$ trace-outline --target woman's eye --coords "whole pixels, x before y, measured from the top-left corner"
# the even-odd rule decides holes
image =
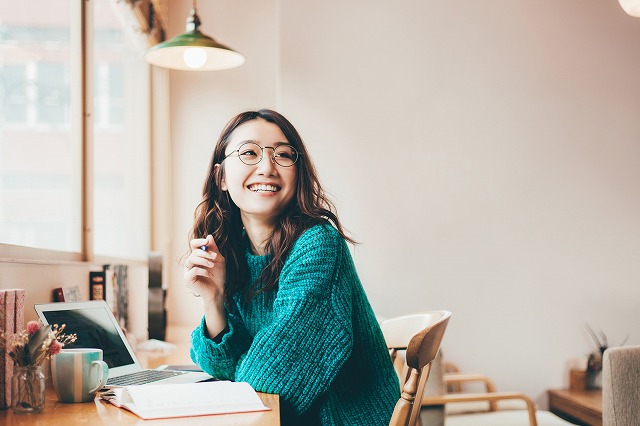
[[[256,156],[258,155],[255,150],[247,149],[239,152],[239,155],[249,157]]]
[[[276,157],[281,158],[290,159],[292,158],[292,154],[289,152],[277,152],[275,153]]]
[[[291,148],[282,146],[275,151],[274,155],[279,158],[290,159],[292,159],[294,156],[293,150]]]

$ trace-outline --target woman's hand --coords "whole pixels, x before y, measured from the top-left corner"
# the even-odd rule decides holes
[[[185,262],[185,272],[184,277],[185,285],[203,299],[207,327],[210,337],[214,337],[225,328],[227,324],[224,306],[224,286],[226,275],[225,259],[221,254],[212,236],[208,235],[206,239],[192,239],[190,245],[192,251]]]
[[[185,285],[190,288],[207,301],[223,298],[225,277],[226,273],[224,257],[220,254],[212,236],[208,235],[206,239],[195,239],[191,240],[190,244],[192,251],[185,262]]]

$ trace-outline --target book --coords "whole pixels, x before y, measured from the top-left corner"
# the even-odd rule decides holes
[[[6,290],[0,290],[0,329],[4,334],[7,344],[9,338],[14,334],[24,329],[24,309],[26,293],[26,289],[8,289]],[[5,349],[0,352],[0,409],[5,409],[9,407],[11,403],[11,389],[10,389],[13,372],[13,362]],[[9,323],[13,317],[13,326]],[[13,300],[13,306],[10,305]]]
[[[270,410],[262,401],[253,388],[246,382],[215,381],[208,382],[181,384],[131,386],[119,388],[113,388],[100,392],[100,397],[121,408],[127,409],[142,419],[153,419],[249,412]]]
[[[81,293],[79,287],[80,286],[71,286],[69,287],[63,287],[62,290],[64,297],[63,301],[68,302],[77,302],[82,301]]]
[[[0,345],[0,410],[9,408],[10,401],[5,392],[5,381],[6,359],[7,356],[4,345]],[[0,290],[0,338],[4,339],[8,339],[9,336],[5,336],[5,322],[6,300],[6,290]]]
[[[90,287],[89,292],[90,296],[90,300],[105,300],[106,292],[105,271],[90,271],[89,274]]]
[[[65,301],[62,287],[57,287],[59,288],[56,288],[52,291],[53,295],[53,301],[56,302],[63,302]]]
[[[53,289],[52,293],[54,302],[75,302],[82,301],[82,298],[79,286],[72,286],[70,287],[60,287]]]
[[[15,324],[15,300],[16,294],[14,289],[9,289],[5,290],[0,290],[0,292],[4,292],[5,302],[3,306],[4,310],[4,334],[7,338],[16,333]],[[11,403],[11,382],[13,374],[13,368],[14,364],[12,359],[9,355],[7,351],[5,351],[4,358],[4,382],[3,391],[4,401],[0,401],[0,406],[8,407]]]
[[[25,309],[26,289],[15,289],[15,309],[14,326],[14,330],[16,333],[24,329],[25,329],[25,320],[24,322],[25,314]]]
[[[105,274],[105,299],[107,303],[111,308],[114,315],[123,329],[128,331],[128,265],[117,265],[107,264],[102,266]]]

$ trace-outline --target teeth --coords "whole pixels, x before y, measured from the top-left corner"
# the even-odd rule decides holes
[[[278,191],[278,187],[277,187],[273,185],[260,184],[250,185],[249,189],[255,192],[264,191],[274,192]]]

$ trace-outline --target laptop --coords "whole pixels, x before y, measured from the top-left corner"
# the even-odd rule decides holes
[[[167,369],[145,369],[141,365],[107,303],[103,300],[95,300],[79,302],[59,302],[33,305],[43,324],[66,324],[65,334],[77,334],[77,340],[65,348],[98,348],[103,350],[103,359],[109,367],[109,379],[105,388],[109,388],[133,385],[160,384],[189,383],[210,380],[211,376],[201,371],[182,371]]]

